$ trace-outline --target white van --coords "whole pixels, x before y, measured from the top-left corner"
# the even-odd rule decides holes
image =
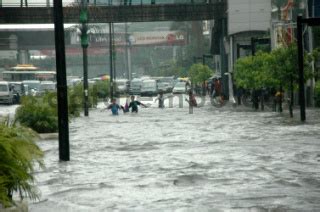
[[[129,94],[134,95],[139,95],[141,92],[142,80],[137,78],[133,79],[130,83],[130,85]]]
[[[156,96],[158,92],[157,85],[157,84],[156,80],[148,79],[150,80],[144,80],[142,84],[141,91],[141,96]]]
[[[126,79],[116,79],[115,82],[117,87],[115,88],[117,88],[116,91],[121,94],[124,94],[128,92],[128,80]]]
[[[25,80],[24,79],[23,84],[28,86],[28,95],[35,96],[37,96],[41,94],[41,82],[38,80]]]
[[[13,104],[13,93],[10,85],[9,82],[4,81],[0,81],[0,103]]]
[[[43,93],[47,91],[51,92],[55,92],[56,90],[56,82],[50,81],[41,81],[40,89],[42,93]]]

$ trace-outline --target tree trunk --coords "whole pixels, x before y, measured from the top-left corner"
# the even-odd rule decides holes
[[[262,89],[261,92],[260,96],[261,102],[261,110],[264,111],[264,93]]]
[[[293,118],[293,100],[294,96],[293,87],[293,78],[291,75],[290,80],[290,98],[289,107],[290,117]]]
[[[282,88],[282,84],[280,84],[280,94],[279,107],[279,112],[282,113],[283,111],[282,104],[282,100],[283,96],[282,95],[283,93]]]

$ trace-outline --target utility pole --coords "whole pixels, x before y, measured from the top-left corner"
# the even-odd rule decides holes
[[[116,50],[115,46],[114,31],[114,23],[112,23],[112,43],[113,59],[113,75],[114,81],[115,81],[117,77],[116,70]]]
[[[299,95],[300,109],[300,113],[301,121],[305,121],[306,119],[306,113],[305,109],[306,105],[305,100],[304,76],[304,61],[303,34],[303,27],[304,25],[311,26],[319,26],[320,24],[320,18],[303,18],[300,14],[297,18],[297,34],[298,54],[299,74]]]
[[[130,82],[132,79],[132,72],[131,57],[131,47],[132,49],[131,44],[131,43],[129,40],[129,47],[127,51],[128,55],[128,70],[129,78],[128,76]]]
[[[89,105],[88,76],[88,63],[87,54],[88,42],[87,25],[88,19],[87,4],[86,0],[82,0],[81,7],[80,19],[81,27],[81,44],[83,51],[83,85],[84,105],[84,115],[87,116],[89,115]]]
[[[304,78],[304,73],[303,54],[303,29],[302,16],[298,16],[297,19],[297,35],[298,49],[298,53],[299,73],[299,95],[300,111],[300,115],[301,121],[305,121],[306,120],[305,103],[305,97]]]
[[[113,51],[112,47],[113,49],[112,36],[112,24],[110,21],[109,26],[109,54],[110,70],[110,98],[112,101],[113,97]]]
[[[126,21],[125,26],[125,68],[127,79],[130,80],[129,74],[129,70],[128,66],[129,68],[128,59],[128,44],[129,40],[128,35],[128,25]]]
[[[57,91],[58,113],[58,118],[59,140],[59,159],[63,161],[69,161],[70,159],[69,141],[68,108],[67,81],[66,83],[66,71],[65,48],[64,34],[63,21],[63,17],[62,0],[54,0],[54,21],[55,39],[56,61],[57,83]]]

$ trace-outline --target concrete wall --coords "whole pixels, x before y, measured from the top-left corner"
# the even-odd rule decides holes
[[[266,31],[270,29],[271,17],[271,0],[228,0],[228,34],[230,35],[241,32],[250,31]]]

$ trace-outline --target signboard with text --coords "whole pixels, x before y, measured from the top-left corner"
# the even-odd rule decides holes
[[[138,32],[128,33],[127,38],[128,45],[134,46],[155,45],[186,45],[186,35],[184,32],[176,31],[153,31],[151,32]],[[89,34],[89,45],[96,46],[109,46],[109,34],[101,33],[97,34]],[[126,37],[125,33],[114,33],[114,42],[116,46],[126,46]],[[71,37],[71,44],[76,45],[80,44],[80,38],[75,32]]]

